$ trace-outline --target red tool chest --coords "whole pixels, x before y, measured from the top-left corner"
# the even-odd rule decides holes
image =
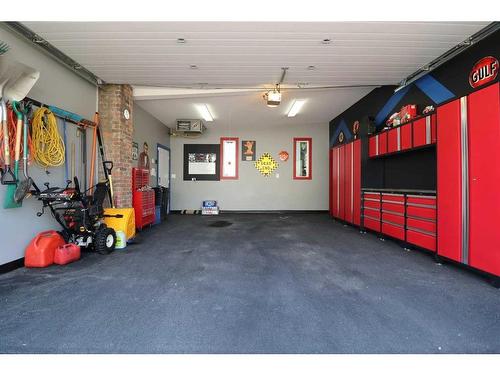
[[[363,227],[406,242],[432,251],[436,251],[436,196],[426,192],[427,195],[415,195],[408,193],[393,193],[364,191],[362,200],[363,204]]]
[[[132,168],[133,205],[135,213],[135,220],[136,228],[141,229],[145,226],[154,223],[155,219],[155,194],[153,189],[149,187],[149,171],[146,169]]]
[[[331,208],[332,216],[356,225],[360,225],[360,203],[361,199],[360,195],[361,187],[361,140],[355,140],[353,142],[335,147],[331,151],[331,155],[330,176],[331,174],[330,186]]]
[[[418,246],[435,252],[437,248],[437,238],[436,227],[437,215],[436,196],[424,196],[426,197],[408,195],[406,201],[406,241]]]
[[[437,145],[438,169],[438,254],[455,260],[500,277],[500,232],[497,225],[500,214],[500,197],[498,193],[498,181],[500,181],[500,152],[500,101],[499,82],[474,92],[467,97],[463,97],[438,108],[439,137]]]

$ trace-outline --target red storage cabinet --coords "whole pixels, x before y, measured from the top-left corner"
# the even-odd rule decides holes
[[[413,122],[413,147],[419,147],[435,143],[436,139],[436,115],[430,115]]]
[[[401,150],[407,150],[412,148],[413,147],[412,142],[412,123],[408,123],[399,127],[400,131],[401,141]]]
[[[340,146],[339,149],[339,198],[340,196],[339,203],[339,210],[338,208],[339,213],[338,218],[345,220],[345,146]]]
[[[330,149],[329,152],[329,212],[330,216],[333,216],[333,169],[333,149]]]
[[[471,266],[495,275],[500,276],[500,230],[498,225],[500,217],[500,191],[498,186],[500,182],[500,101],[499,82],[470,94],[468,98],[468,141],[469,161],[468,166],[469,200],[469,262]]]
[[[369,157],[374,157],[386,154],[388,151],[388,140],[387,133],[389,132],[382,132],[378,134],[369,138]]]
[[[378,147],[378,155],[383,155],[387,153],[388,151],[387,145],[388,147],[388,141],[387,132],[382,132],[375,137],[377,137]]]
[[[353,142],[335,147],[331,151],[330,160],[331,190],[330,195],[332,216],[356,225],[360,225],[360,207],[361,175],[361,140],[355,140]]]
[[[353,142],[353,224],[360,225],[361,207],[361,140],[359,139]]]
[[[400,141],[401,141],[400,133],[400,129],[398,126],[397,128],[389,130],[387,133],[388,145],[387,144],[388,153],[392,153],[397,152],[401,150],[401,145]]]
[[[437,250],[438,254],[456,261],[462,261],[462,161],[461,138],[461,99],[458,99],[441,106],[437,108],[437,121],[439,125],[439,136],[437,142],[437,205],[438,217]]]
[[[369,157],[374,157],[378,155],[377,141],[377,137],[376,136],[372,136],[370,137],[369,138],[369,146],[368,144],[369,152]]]
[[[382,233],[394,238],[404,241],[405,237],[405,230],[403,225],[398,225],[391,223],[382,220],[381,229],[382,227]]]
[[[349,143],[343,146],[345,162],[344,167],[344,200],[345,204],[344,211],[345,212],[344,217],[345,221],[352,223],[353,219],[353,181],[353,144]]]

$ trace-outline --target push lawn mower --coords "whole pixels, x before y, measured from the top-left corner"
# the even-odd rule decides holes
[[[63,228],[60,233],[66,242],[75,244],[81,247],[88,248],[92,248],[97,252],[101,254],[109,254],[115,249],[116,239],[116,235],[115,230],[106,226],[103,221],[104,215],[103,203],[109,191],[109,180],[96,184],[93,188],[93,195],[87,195],[87,191],[81,192],[78,179],[74,176],[74,187],[70,188],[71,181],[68,181],[65,188],[54,187],[50,187],[49,183],[45,183],[46,189],[41,192],[34,184],[35,190],[31,192],[35,197],[43,203],[42,210],[36,214],[40,217],[43,215],[47,206],[56,220]],[[114,218],[122,215],[113,215]]]

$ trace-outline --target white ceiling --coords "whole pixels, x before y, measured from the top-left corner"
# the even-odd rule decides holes
[[[246,128],[260,128],[284,126],[296,124],[327,125],[332,118],[346,109],[369,92],[371,88],[358,88],[354,89],[316,90],[302,90],[284,91],[281,105],[276,108],[270,108],[266,106],[262,97],[262,92],[244,93],[230,95],[198,97],[188,99],[184,98],[147,100],[136,101],[139,105],[169,127],[175,127],[176,119],[202,118],[195,105],[200,104],[206,104],[214,118],[214,122],[206,123],[208,128],[215,127],[226,130]],[[288,118],[286,114],[290,108],[294,99],[307,99],[299,115],[294,118]]]
[[[294,22],[275,23],[253,22],[25,22],[27,26],[108,83],[128,83],[134,85],[137,103],[168,126],[174,126],[176,118],[200,118],[194,104],[207,103],[216,121],[207,125],[229,129],[239,127],[285,126],[292,123],[325,124],[367,94],[373,88],[363,87],[324,90],[283,90],[283,105],[273,109],[266,107],[262,98],[263,91],[251,92],[248,87],[270,87],[280,79],[282,67],[289,67],[283,87],[296,88],[299,83],[307,87],[324,86],[386,85],[396,83],[487,25],[483,22]],[[307,102],[297,117],[290,119],[285,116],[294,98],[306,98]],[[181,90],[174,87],[200,88],[204,90]],[[185,38],[186,44],[177,44],[177,38]],[[322,39],[331,39],[331,44],[323,44]],[[216,93],[209,88],[225,88]],[[198,69],[189,68],[193,63]],[[307,69],[311,64],[315,70]]]
[[[304,22],[265,23],[261,22],[24,22],[27,26],[105,81],[111,83],[128,83],[136,85],[169,86],[196,86],[202,83],[212,87],[241,87],[271,85],[280,79],[281,67],[289,67],[285,82],[290,84],[305,83],[312,85],[373,85],[394,84],[487,25],[486,22]],[[324,38],[330,38],[333,43],[326,45],[321,43]],[[177,38],[186,38],[186,44],[177,44]],[[307,70],[308,65],[316,66],[315,70]],[[199,67],[195,70],[190,68],[191,63]]]

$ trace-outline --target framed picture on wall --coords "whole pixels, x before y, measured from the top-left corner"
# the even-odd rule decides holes
[[[138,160],[138,144],[137,142],[133,142],[132,145],[132,160]]]
[[[293,141],[294,163],[293,168],[293,178],[299,180],[312,180],[312,138],[294,138]]]
[[[242,161],[255,161],[256,159],[256,141],[254,140],[243,140],[242,143]]]
[[[229,137],[220,137],[221,163],[221,179],[238,179],[239,147],[239,138]]]
[[[218,181],[220,178],[220,164],[219,160],[220,154],[220,145],[216,144],[184,144],[184,181],[194,181],[199,180]]]

